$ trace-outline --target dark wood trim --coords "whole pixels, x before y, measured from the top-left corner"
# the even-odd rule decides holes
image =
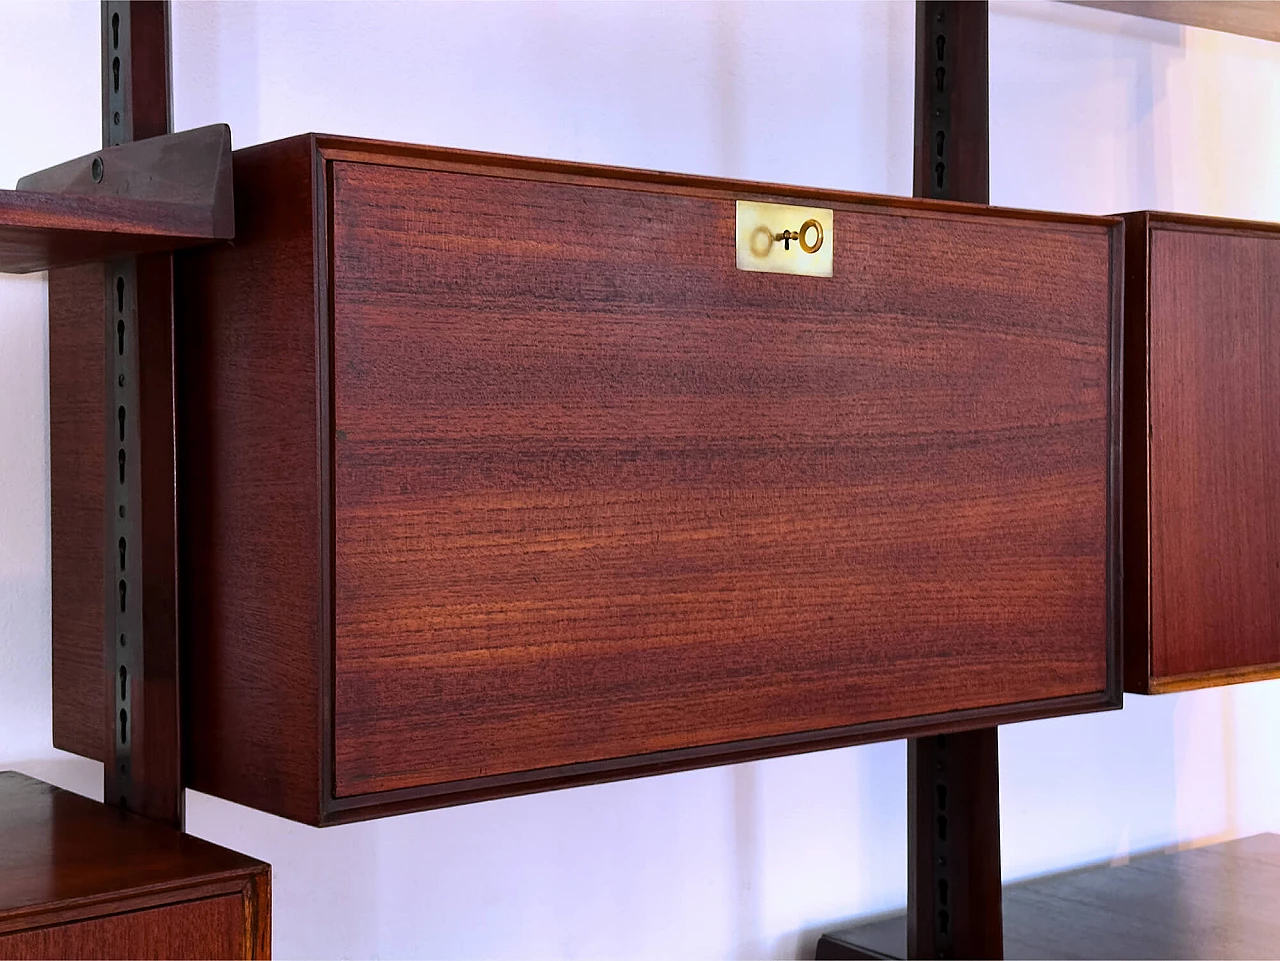
[[[1148,411],[1149,369],[1149,277],[1150,215],[1145,212],[1126,214],[1124,298],[1125,302],[1123,364],[1124,369],[1123,418],[1123,500],[1120,542],[1124,590],[1123,622],[1124,688],[1132,693],[1149,693],[1151,666],[1150,601],[1149,482],[1148,470],[1150,425]]]
[[[310,151],[313,185],[312,231],[317,282],[315,301],[317,393],[317,438],[320,518],[319,597],[319,668],[321,680],[319,731],[320,783],[318,795],[322,799],[336,796],[336,743],[334,719],[336,694],[336,611],[334,601],[336,579],[335,422],[333,390],[335,321],[332,300],[334,259],[329,226],[329,213],[333,208],[332,165],[315,146],[313,137]]]
[[[320,817],[312,823],[327,826],[519,795],[663,774],[910,737],[928,737],[1029,720],[1116,709],[1119,705],[1104,690],[1091,694],[923,716],[906,721],[885,721],[829,730],[605,760],[553,768],[340,798],[326,795],[322,801]]]
[[[1124,519],[1128,478],[1125,454],[1126,423],[1125,386],[1128,381],[1125,346],[1127,334],[1126,299],[1128,295],[1126,250],[1130,235],[1127,223],[1112,235],[1110,268],[1113,294],[1110,322],[1110,360],[1111,382],[1108,393],[1109,469],[1107,481],[1108,609],[1108,694],[1112,708],[1121,709],[1127,671],[1125,637],[1125,614],[1127,598],[1124,552]]]
[[[1185,229],[1200,232],[1237,235],[1243,232],[1254,232],[1266,235],[1280,234],[1280,223],[1275,222],[1232,219],[1159,211],[1135,211],[1122,214],[1125,219],[1143,216],[1148,226],[1158,226],[1162,229]]]
[[[242,871],[226,873],[223,877],[204,879],[196,886],[184,881],[176,881],[139,890],[122,897],[110,892],[90,898],[59,901],[4,913],[0,918],[0,934],[29,930],[86,920],[232,894],[242,894],[253,881]]]
[[[1146,690],[1134,693],[1162,694],[1280,678],[1280,663],[1186,674],[1147,678]]]
[[[1069,228],[1116,225],[1123,219],[1119,216],[1080,215],[932,199],[863,193],[834,189],[764,183],[696,175],[520,157],[508,155],[315,134],[309,135],[324,160],[461,172],[476,176],[490,176],[660,192],[730,199],[746,194],[761,200],[777,199],[788,203],[800,199],[847,204],[863,208],[906,208],[914,213],[961,214],[967,218],[987,216],[1044,223],[1057,223]]]

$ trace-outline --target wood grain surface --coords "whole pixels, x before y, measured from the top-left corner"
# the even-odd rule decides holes
[[[1118,706],[1116,582],[1109,556],[1118,437],[1111,337],[1117,334],[1120,221],[588,166],[312,135],[235,152],[237,242],[178,255],[178,391],[188,785],[307,823],[333,823],[518,793],[848,744]],[[732,211],[737,197],[835,207],[837,278],[756,277],[734,270]]]
[[[341,796],[963,709],[1106,691],[1108,680],[1107,504],[1111,235],[1107,226],[954,216],[912,216],[836,203],[834,279],[750,275],[733,269],[733,204],[705,197],[339,163],[334,165],[335,787]]]
[[[10,941],[0,939],[0,956],[136,956],[185,956],[228,957],[269,956],[269,942],[261,938],[260,927],[269,932],[269,869],[268,865],[140,817],[131,815],[14,772],[0,772],[0,936],[29,931],[31,935]],[[154,914],[155,909],[188,902],[205,902],[207,908]],[[118,954],[80,942],[80,938],[98,939],[121,946]],[[174,939],[185,934],[202,939],[183,950]],[[235,911],[229,914],[225,905],[209,906],[206,899],[234,901]],[[221,953],[229,945],[241,946],[235,955]],[[113,922],[83,926],[83,922],[107,918]]]
[[[1167,688],[1190,675],[1233,680],[1280,673],[1280,375],[1280,230],[1265,231],[1243,224],[1154,220],[1150,222],[1149,299],[1150,671],[1154,686]]]
[[[321,640],[329,617],[325,506],[329,428],[320,392],[322,331],[314,243],[313,147],[308,137],[235,153],[237,243],[234,247],[208,248],[176,258],[178,368],[181,612],[187,776],[190,787],[302,820],[314,820],[320,798],[329,793],[324,772],[331,749],[322,732],[329,701]]]
[[[94,198],[25,191],[0,191],[0,273],[26,273],[207,243],[212,238],[218,236],[210,212],[189,205],[113,197]]]
[[[103,397],[104,365],[103,324],[104,271],[101,263],[49,271],[49,361],[52,667],[53,746],[100,761],[104,757],[107,729],[104,711],[111,701],[104,658],[104,426]]]
[[[1030,959],[1135,959],[1274,958],[1280,949],[1280,919],[1273,908],[1280,897],[1280,834],[1264,834],[1190,850],[1142,855],[1123,865],[1101,865],[1007,885],[1004,892],[1006,957]],[[858,958],[906,958],[906,918],[899,915],[842,929],[820,939],[815,957],[829,961]]]
[[[219,959],[257,957],[246,953],[242,923],[243,899],[237,895],[226,895],[122,914],[102,917],[0,936],[0,957],[8,959],[100,959],[104,958],[165,959]]]

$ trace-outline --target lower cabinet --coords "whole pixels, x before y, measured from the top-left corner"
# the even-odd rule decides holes
[[[270,867],[264,863],[13,772],[0,773],[0,958],[262,959],[270,957]]]

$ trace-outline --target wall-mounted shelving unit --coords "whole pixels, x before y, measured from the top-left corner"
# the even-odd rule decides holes
[[[49,270],[55,746],[105,761],[108,802],[180,828],[185,786],[311,824],[330,824],[531,791],[908,736],[910,885],[906,915],[823,938],[819,957],[1133,956],[1274,944],[1270,918],[1252,899],[1280,878],[1273,837],[1001,888],[996,724],[1120,706],[1121,688],[1155,692],[1276,674],[1277,497],[1265,465],[1280,451],[1274,393],[1280,350],[1270,325],[1280,238],[1275,227],[1150,213],[1098,218],[990,208],[986,4],[928,1],[917,6],[915,198],[880,197],[310,135],[235,151],[226,127],[171,134],[166,5],[103,5],[104,149],[0,192],[0,270]],[[817,211],[832,269],[801,274],[742,270],[741,201]],[[1183,12],[1264,36],[1269,21],[1260,4],[1182,4]],[[1185,921],[1168,939],[1134,941],[1119,916]],[[239,936],[245,955],[267,953],[265,900]],[[1215,940],[1195,925],[1231,925],[1233,940]],[[1185,504],[1212,502],[1202,523]],[[1033,920],[1048,903],[1061,924]]]

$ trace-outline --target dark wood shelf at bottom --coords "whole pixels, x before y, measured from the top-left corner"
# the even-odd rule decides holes
[[[1280,958],[1280,834],[1261,835],[1189,850],[1142,855],[1121,866],[1103,865],[1006,885],[1003,896],[1005,957],[1032,959],[1155,959]],[[815,956],[821,961],[844,959],[901,959],[906,957],[906,917],[899,915],[849,926],[822,936]]]

